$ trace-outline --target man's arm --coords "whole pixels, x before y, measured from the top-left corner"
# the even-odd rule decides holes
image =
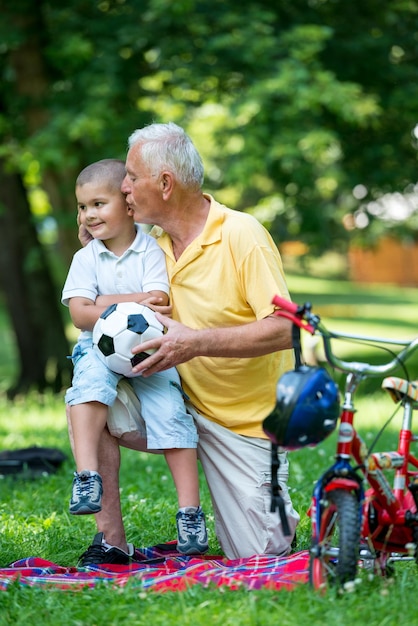
[[[180,364],[198,356],[241,358],[251,358],[278,351],[292,348],[292,322],[284,318],[278,317],[272,315],[260,320],[247,324],[225,328],[211,328],[194,330],[178,322],[157,314],[158,319],[167,327],[167,333],[161,337],[144,343],[133,349],[133,353],[156,348],[156,352],[134,368],[134,372],[147,376]]]

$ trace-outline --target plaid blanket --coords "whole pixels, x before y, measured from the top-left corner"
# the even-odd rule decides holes
[[[233,590],[243,586],[250,589],[268,588],[276,590],[286,588],[291,588],[298,583],[306,583],[308,579],[308,551],[299,552],[286,557],[258,555],[243,559],[229,560],[221,556],[182,556],[175,549],[175,541],[136,551],[136,561],[129,565],[101,565],[82,568],[61,566],[38,557],[29,557],[15,562],[4,568],[0,568],[0,590],[5,590],[14,582],[26,586],[39,586],[64,590],[92,587],[103,582],[122,587],[128,582],[138,588],[160,592],[185,590],[193,585],[227,587]]]

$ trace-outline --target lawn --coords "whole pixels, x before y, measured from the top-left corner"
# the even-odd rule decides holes
[[[416,564],[397,566],[394,580],[363,579],[355,592],[342,594],[334,591],[322,596],[305,585],[289,592],[206,589],[195,586],[184,592],[158,594],[139,590],[131,585],[118,589],[102,586],[75,592],[22,587],[17,584],[0,593],[0,624],[26,625],[31,622],[49,626],[57,623],[88,626],[160,624],[263,626],[274,621],[283,626],[332,623],[336,625],[363,624],[370,626],[395,626],[400,622],[416,624],[415,598],[418,581]],[[94,520],[89,516],[74,518],[67,513],[73,468],[67,436],[62,397],[30,395],[10,403],[0,396],[0,450],[38,445],[58,447],[68,455],[68,459],[56,474],[39,478],[1,478],[0,519],[0,567],[25,556],[39,556],[65,566],[73,565],[95,533]],[[332,327],[358,333],[365,332],[378,336],[411,338],[417,334],[418,290],[389,287],[359,287],[343,281],[311,279],[290,275],[289,284],[294,301],[310,300],[324,321]],[[124,450],[121,475],[121,495],[128,536],[138,547],[175,539],[175,491],[163,458]],[[298,550],[309,547],[310,525],[306,514],[314,481],[331,461],[335,439],[334,435],[315,448],[290,453],[292,498],[302,517],[298,532]],[[395,407],[376,383],[372,390],[365,386],[360,399],[359,412],[364,438],[369,442]],[[0,368],[3,390],[13,374],[13,345],[4,315],[0,312]],[[202,476],[203,505],[209,515],[210,553],[220,553],[214,532],[208,492]],[[381,446],[395,446],[397,419],[384,430]],[[417,358],[410,366],[411,377],[418,377]]]

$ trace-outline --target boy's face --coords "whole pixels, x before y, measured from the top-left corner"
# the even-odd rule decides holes
[[[93,238],[104,240],[112,239],[126,232],[132,232],[133,226],[133,211],[127,206],[125,196],[119,191],[111,189],[102,183],[96,183],[92,182],[76,187],[76,193],[79,223],[84,226]]]

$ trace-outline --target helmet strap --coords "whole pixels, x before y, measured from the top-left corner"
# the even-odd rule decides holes
[[[286,513],[285,504],[284,500],[281,494],[281,488],[278,479],[278,473],[280,466],[280,461],[278,449],[278,445],[272,442],[271,447],[271,490],[272,494],[271,505],[271,512],[278,510],[284,535],[287,536],[291,535],[290,529]],[[300,329],[298,325],[294,324],[292,326],[292,340],[295,356],[295,369],[299,369],[302,364],[302,357],[300,333]]]
[[[289,536],[291,534],[285,508],[285,503],[281,493],[282,490],[278,481],[278,473],[280,466],[280,461],[277,444],[272,443],[271,450],[271,489],[272,493],[271,506],[271,512],[278,510],[284,535]]]
[[[292,328],[292,340],[295,356],[295,369],[299,369],[301,367],[302,363],[301,338],[300,340],[300,327],[293,323]]]

